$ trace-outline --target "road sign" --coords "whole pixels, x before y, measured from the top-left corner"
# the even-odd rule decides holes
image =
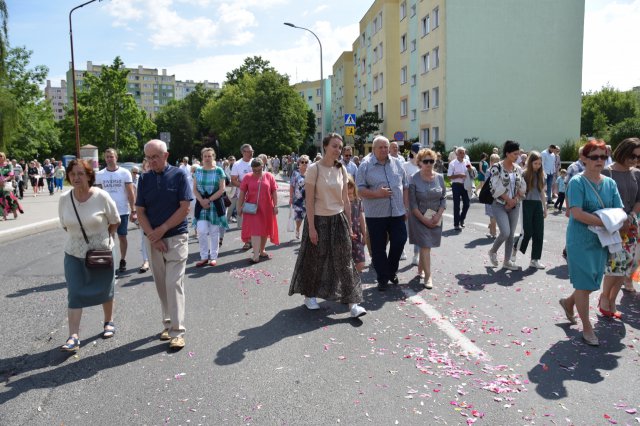
[[[398,131],[394,133],[394,139],[397,141],[403,141],[404,139],[404,133],[399,131]]]
[[[347,126],[356,126],[356,114],[345,114],[344,117],[344,125]]]
[[[171,136],[170,132],[160,132],[160,140],[161,140],[166,143],[168,149],[171,142]]]
[[[349,126],[345,127],[345,135],[348,136],[354,136],[355,134],[355,127],[353,126]]]

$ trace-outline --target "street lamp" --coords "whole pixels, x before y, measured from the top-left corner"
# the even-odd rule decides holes
[[[320,50],[320,95],[321,117],[321,141],[324,137],[324,124],[325,126],[324,118],[325,114],[324,97],[323,67],[322,50],[322,45],[319,38],[314,32],[307,28],[297,26],[289,22],[285,22],[284,25],[294,28],[302,29],[307,31],[311,33],[315,37],[319,44]]]
[[[76,143],[76,155],[79,160],[80,157],[80,141],[79,124],[78,113],[77,98],[75,76],[74,51],[73,46],[72,23],[72,13],[76,10],[96,1],[102,1],[100,0],[90,0],[82,4],[73,8],[69,13],[69,28],[71,51],[72,84],[73,90],[74,114],[75,135]]]

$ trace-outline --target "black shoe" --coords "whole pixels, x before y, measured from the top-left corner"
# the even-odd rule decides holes
[[[399,279],[397,275],[398,274],[394,275],[392,279],[390,280],[394,285],[398,285],[399,283]]]
[[[388,288],[388,284],[379,283],[377,287],[378,291],[380,291],[382,292],[387,290]]]
[[[118,272],[126,272],[126,261],[123,259],[121,259],[120,262]]]
[[[459,226],[454,226],[454,230],[460,232],[458,231],[462,231],[462,228]]]
[[[464,222],[460,222],[460,226],[461,228],[465,228],[465,226]]]

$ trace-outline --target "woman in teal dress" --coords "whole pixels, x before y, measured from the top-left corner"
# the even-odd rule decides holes
[[[575,304],[583,326],[583,339],[588,345],[597,346],[599,343],[589,319],[589,299],[590,293],[599,289],[603,277],[608,256],[608,249],[602,246],[597,235],[588,229],[589,226],[603,226],[601,219],[593,212],[605,208],[622,208],[623,204],[615,181],[601,174],[607,157],[605,143],[600,140],[593,140],[584,145],[582,157],[586,167],[584,172],[573,177],[569,183],[567,191],[570,216],[566,234],[566,243],[570,280],[575,290],[568,298],[559,301],[569,322],[576,324],[574,313]]]
[[[216,266],[219,246],[220,228],[228,229],[228,225],[225,208],[222,197],[225,192],[225,175],[224,170],[215,164],[215,151],[211,148],[205,148],[201,150],[202,166],[196,170],[193,186],[193,190],[196,200],[195,220],[197,229],[201,260],[196,263],[196,267],[211,266]]]

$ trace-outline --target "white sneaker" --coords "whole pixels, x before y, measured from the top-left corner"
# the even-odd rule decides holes
[[[426,289],[432,289],[433,287],[432,279],[430,275],[425,281],[425,283],[424,284]]]
[[[413,256],[412,261],[412,265],[413,265],[417,266],[419,263],[419,255],[417,254]]]
[[[545,269],[546,267],[546,266],[536,259],[532,259],[530,263],[530,267],[538,269]]]
[[[489,250],[489,257],[491,264],[495,267],[497,267],[499,264],[497,253],[491,252],[493,251]]]
[[[512,252],[512,254],[510,260],[511,263],[515,263],[517,259],[517,250],[514,248]]]
[[[354,304],[351,309],[350,311],[351,317],[356,318],[363,316],[367,314],[367,311],[362,307],[356,304]]]
[[[519,267],[514,263],[510,261],[505,261],[503,264],[502,268],[505,269],[513,271],[520,270],[520,267]]]
[[[405,252],[403,251],[401,256],[400,259],[401,260],[407,260],[407,256]]]
[[[310,310],[315,310],[320,309],[320,307],[315,297],[305,297],[304,299],[304,303],[306,307]]]

